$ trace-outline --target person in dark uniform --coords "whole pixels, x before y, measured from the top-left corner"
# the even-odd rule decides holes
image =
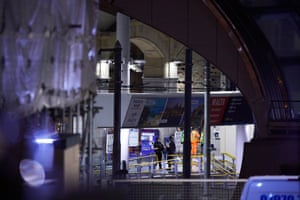
[[[164,145],[161,142],[159,136],[156,141],[155,141],[153,145],[156,156],[156,161],[154,165],[154,167],[155,169],[158,162],[159,165],[159,169],[162,169],[162,165],[161,160],[162,162],[162,157],[164,149]]]
[[[174,137],[173,135],[169,137],[169,142],[166,144],[168,156],[167,160],[168,158],[168,170],[170,170],[174,161],[176,150],[176,146],[174,141]]]

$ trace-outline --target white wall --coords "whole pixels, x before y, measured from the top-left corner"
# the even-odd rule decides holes
[[[94,106],[98,107],[102,107],[101,108],[94,118],[94,127],[96,128],[101,127],[105,128],[106,127],[113,127],[114,118],[114,94],[112,93],[101,93],[103,94],[99,94],[95,97],[95,101],[96,101]],[[121,97],[121,124],[123,123],[128,106],[130,102],[131,96],[130,94],[122,94]]]
[[[219,126],[217,127],[219,131],[220,137],[220,153],[225,152],[235,156],[236,142],[236,126],[232,125],[233,126]]]
[[[216,146],[220,148],[215,152],[219,152],[221,153],[225,152],[230,154],[236,158],[235,163],[236,161],[236,172],[238,172],[239,173],[241,166],[243,156],[244,144],[244,143],[249,141],[252,139],[254,131],[254,125],[234,125],[230,126],[219,126],[213,127],[211,128],[212,138],[212,143],[216,141],[213,139],[215,130],[216,131],[218,131],[220,135],[219,146]]]
[[[237,126],[237,132],[238,134],[236,136],[236,155],[235,153],[236,159],[236,168],[237,172],[240,172],[243,156],[244,147],[244,143],[249,141],[253,138],[254,132],[254,125],[241,125]]]

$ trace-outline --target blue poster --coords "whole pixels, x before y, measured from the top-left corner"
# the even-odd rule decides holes
[[[159,127],[160,122],[165,106],[167,98],[163,97],[160,98],[156,97],[150,97],[146,99],[143,110],[140,117],[138,125],[142,127]]]

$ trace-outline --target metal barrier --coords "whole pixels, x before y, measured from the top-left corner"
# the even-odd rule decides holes
[[[129,159],[128,162],[127,173],[123,174],[122,178],[129,179],[147,179],[172,178],[176,178],[180,179],[183,178],[183,169],[182,154],[173,154],[174,159],[167,160],[163,159],[162,162],[162,169],[158,169],[158,161],[156,161],[156,154],[146,156],[138,156],[134,158]],[[229,179],[236,179],[238,176],[235,170],[235,164],[234,162],[235,158],[223,153],[222,159],[218,159],[213,156],[212,155],[211,170],[210,178],[220,179],[224,178]],[[100,185],[104,183],[108,182],[112,180],[112,163],[101,160],[98,164],[93,166],[93,179],[94,180],[90,181],[96,185]],[[204,171],[203,154],[197,155],[191,155],[191,174],[192,178],[203,178]],[[88,172],[86,171],[85,167],[81,167],[81,181],[82,185],[86,184],[87,180],[87,176]],[[172,164],[169,169],[168,162]]]
[[[275,121],[299,121],[300,119],[299,111],[300,109],[300,102],[299,100],[289,101],[280,101],[272,100],[271,102],[270,109],[269,113],[272,120]]]
[[[155,168],[155,166],[158,166],[158,161],[156,161],[156,157],[154,153],[152,155],[136,157],[128,160],[128,178],[143,178],[166,177],[170,176],[175,177],[180,177],[182,173],[183,167],[182,159],[183,159],[181,154],[174,154],[173,157],[175,159],[166,160],[162,160],[162,169]],[[223,153],[222,160],[219,160],[213,157],[212,158],[212,171],[211,169],[212,176],[216,176],[230,178],[236,178],[237,174],[235,170],[235,165],[233,157],[229,157],[229,154]],[[204,171],[203,160],[203,154],[197,155],[191,155],[191,169],[192,175],[203,175]],[[170,169],[168,166],[169,161],[172,164]],[[228,158],[232,159],[232,161],[229,161]]]
[[[160,200],[164,199],[181,200],[197,200],[201,199],[210,200],[239,200],[242,192],[243,187],[247,179],[141,179],[131,180],[127,179],[125,180],[112,180],[113,188],[118,189],[118,191],[122,191],[128,200]]]

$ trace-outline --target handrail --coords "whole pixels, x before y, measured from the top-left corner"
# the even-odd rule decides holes
[[[225,161],[225,162],[222,160],[214,159],[212,160],[213,168],[214,170],[220,173],[220,172],[224,173],[222,174],[229,177],[236,177],[237,174],[235,170],[235,167],[232,162],[231,164],[229,161]],[[225,164],[226,163],[228,164]]]
[[[230,158],[233,160],[236,160],[236,157],[226,152],[221,152],[221,154]]]
[[[139,178],[143,174],[151,178],[157,175],[164,177],[165,175],[178,177],[180,173],[183,164],[182,160],[183,154],[172,154],[173,158],[171,159],[164,159],[161,161],[163,168],[161,169],[155,169],[159,161],[155,159],[156,154],[152,154],[145,156],[140,156],[128,159],[128,175],[132,175],[136,174]],[[211,162],[213,175],[217,175],[231,177],[236,177],[237,174],[235,168],[235,157],[228,153],[224,152],[222,153],[223,159],[219,159],[212,155]],[[196,155],[191,155],[191,167],[195,167],[191,173],[194,174],[203,174],[204,172],[203,154],[198,154]],[[171,168],[168,167],[168,163],[172,164]],[[167,172],[173,172],[170,174]]]
[[[271,120],[276,121],[300,121],[299,116],[296,115],[295,112],[300,105],[300,101],[298,100],[285,100],[287,101],[279,100],[271,100],[270,114]]]

